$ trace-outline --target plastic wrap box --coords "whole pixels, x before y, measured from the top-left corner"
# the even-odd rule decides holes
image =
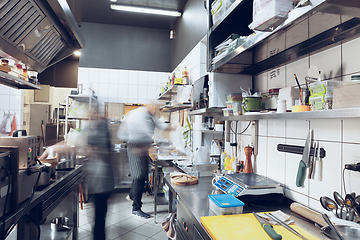
[[[253,5],[253,22],[249,26],[250,29],[260,31],[272,31],[280,25],[287,19],[288,13],[293,8],[292,4],[292,0],[254,0]]]
[[[217,215],[225,215],[238,214],[242,214],[243,210],[244,203],[230,194],[219,194],[215,195],[210,195],[208,196],[209,200],[209,206],[210,210],[214,212]]]

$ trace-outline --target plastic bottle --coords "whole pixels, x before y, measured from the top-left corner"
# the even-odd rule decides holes
[[[231,160],[229,156],[227,155],[225,159],[225,170],[230,170],[231,169],[230,162]]]
[[[174,75],[175,74],[174,84],[177,85],[181,85],[182,83],[182,81],[180,68],[179,66],[175,71]]]
[[[182,84],[187,85],[191,84],[190,83],[189,78],[189,73],[187,69],[187,67],[185,67],[183,72],[182,73]]]
[[[224,150],[221,154],[221,170],[225,170],[225,159],[227,155],[227,154]]]
[[[229,170],[236,171],[236,161],[234,157],[230,160],[230,163],[231,169]]]

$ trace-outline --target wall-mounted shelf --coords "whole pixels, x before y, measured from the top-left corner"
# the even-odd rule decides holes
[[[171,86],[158,97],[158,100],[171,100],[172,96],[177,94],[177,92],[178,88],[185,87],[189,85],[173,85]]]
[[[20,89],[31,89],[40,90],[41,88],[40,86],[33,84],[29,82],[13,76],[4,72],[0,71],[0,84],[2,84],[13,88]]]
[[[237,116],[229,116],[225,117],[225,116],[220,117],[220,120],[239,121],[243,121],[262,120],[266,119],[271,120],[271,119],[292,120],[297,120],[326,119],[335,119],[356,118],[360,118],[360,108],[348,108],[344,109],[338,109],[318,111],[297,112],[279,113],[260,113],[252,114]]]
[[[350,39],[360,33],[360,17],[359,5],[356,1],[348,2],[337,0],[317,0],[312,2],[313,6],[309,6],[295,9],[290,12],[286,21],[272,32],[258,32],[255,36],[248,38],[246,42],[215,63],[211,64],[212,58],[214,55],[214,47],[223,41],[232,33],[236,33],[245,36],[244,32],[238,31],[238,27],[233,24],[223,24],[228,22],[227,18],[234,18],[233,15],[240,17],[238,13],[242,8],[246,8],[251,11],[250,7],[242,3],[230,8],[231,12],[227,12],[225,17],[220,24],[212,26],[209,30],[208,49],[208,71],[228,73],[256,74],[283,64],[290,61],[294,61],[306,55],[340,43],[346,39]],[[299,23],[316,12],[328,13],[355,17],[332,28],[275,54],[270,55],[265,59],[259,62],[250,59],[252,55],[260,43],[264,42],[271,36],[285,34],[289,37],[291,33],[287,31],[290,27]]]
[[[181,110],[186,109],[192,108],[194,106],[190,103],[184,103],[180,104],[177,104],[173,106],[164,106],[160,108],[160,112],[173,112]]]
[[[220,135],[224,133],[224,131],[220,131],[208,130],[201,130],[202,133],[211,134],[219,134]]]
[[[197,109],[189,112],[188,115],[199,115],[212,116],[216,115],[217,116],[222,115],[222,108],[218,108],[214,107],[215,108],[209,108]]]

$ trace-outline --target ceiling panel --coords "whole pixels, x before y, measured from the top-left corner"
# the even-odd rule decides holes
[[[177,17],[160,16],[149,14],[132,13],[112,10],[109,6],[113,3],[109,0],[82,0],[81,9],[81,22],[87,22],[120,25],[140,27],[164,29],[172,29],[179,18]],[[166,10],[176,10],[182,12],[188,0],[116,0],[118,1],[114,4],[146,7],[153,8],[160,8]]]

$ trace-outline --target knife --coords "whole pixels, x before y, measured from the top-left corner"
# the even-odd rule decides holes
[[[299,187],[303,186],[305,180],[306,174],[306,170],[308,166],[309,168],[309,159],[311,146],[312,138],[312,130],[311,128],[307,136],[307,137],[303,151],[303,154],[302,159],[299,164],[296,180],[296,186]]]
[[[282,238],[282,236],[276,233],[276,232],[270,224],[264,220],[254,212],[253,213],[253,214],[258,221],[260,222],[261,226],[264,230],[272,239],[277,240],[281,240]]]

